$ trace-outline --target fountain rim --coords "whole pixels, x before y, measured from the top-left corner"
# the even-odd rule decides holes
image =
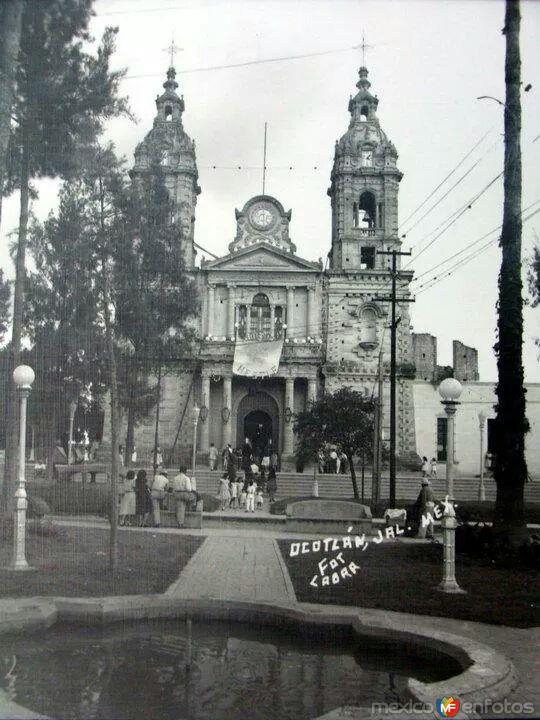
[[[74,623],[84,626],[101,626],[117,622],[136,620],[173,619],[217,620],[244,623],[254,622],[277,627],[283,623],[293,622],[306,625],[347,626],[360,638],[367,635],[430,648],[457,661],[463,672],[446,680],[426,684],[414,679],[408,679],[408,691],[412,701],[434,705],[437,699],[446,696],[449,690],[463,702],[478,703],[489,697],[493,701],[502,699],[518,685],[518,677],[512,662],[489,646],[466,637],[429,628],[418,628],[418,616],[408,615],[414,622],[407,623],[407,614],[364,608],[317,605],[302,603],[287,605],[243,602],[217,599],[189,599],[149,595],[131,595],[85,598],[41,597],[0,600],[0,635],[16,631],[29,632],[43,630],[62,623]],[[0,689],[0,717],[47,718],[9,700]],[[362,709],[347,706],[346,711],[350,717],[364,717]],[[335,708],[330,714],[339,713],[340,708]],[[323,720],[327,715],[314,720]]]

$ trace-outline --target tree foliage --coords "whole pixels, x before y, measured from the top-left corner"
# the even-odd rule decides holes
[[[349,461],[355,499],[359,497],[354,466],[354,456],[362,456],[367,459],[372,458],[374,425],[373,418],[374,404],[361,393],[345,386],[331,394],[326,394],[307,409],[297,415],[294,428],[298,438],[298,449],[303,454],[309,454],[313,457],[326,443],[342,447]]]
[[[3,341],[8,328],[10,311],[10,305],[11,291],[9,283],[4,277],[3,270],[0,269],[0,342]]]

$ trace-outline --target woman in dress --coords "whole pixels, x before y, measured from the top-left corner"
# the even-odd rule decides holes
[[[269,496],[269,502],[272,503],[274,502],[277,491],[277,481],[275,468],[271,467],[269,471],[267,484],[266,488]]]
[[[137,523],[139,527],[144,527],[149,515],[152,511],[152,505],[150,489],[147,483],[147,474],[145,470],[139,470],[137,474],[135,487],[136,497],[136,511]]]
[[[218,498],[221,502],[221,510],[223,511],[229,507],[230,499],[229,482],[229,478],[228,473],[225,472],[220,479],[219,484]]]
[[[119,525],[123,526],[127,524],[130,524],[136,513],[135,475],[134,471],[131,470],[127,472],[124,484],[124,493],[121,498],[119,512]]]

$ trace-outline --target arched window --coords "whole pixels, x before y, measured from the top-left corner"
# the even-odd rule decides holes
[[[172,107],[167,105],[165,108],[165,118],[167,121],[171,121],[172,119]]]
[[[376,204],[374,194],[368,191],[365,191],[360,195],[359,202],[360,227],[367,229],[374,229],[376,225]]]
[[[361,312],[360,343],[363,345],[377,345],[377,316],[375,310],[369,307],[365,307]]]
[[[258,293],[253,298],[250,310],[250,333],[254,339],[272,338],[271,329],[271,316],[269,298],[263,293]]]
[[[283,336],[283,319],[284,315],[282,306],[276,306],[275,309],[274,332],[274,339],[281,339]]]
[[[360,121],[365,123],[368,119],[369,115],[369,109],[367,105],[365,105],[361,107],[360,114]]]
[[[240,305],[238,308],[238,337],[241,339],[246,339],[247,333],[247,309],[245,305]]]

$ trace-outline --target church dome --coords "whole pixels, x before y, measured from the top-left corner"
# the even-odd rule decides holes
[[[397,151],[381,127],[376,113],[379,101],[377,97],[370,92],[371,83],[368,79],[368,69],[362,66],[359,70],[359,80],[356,85],[358,89],[358,93],[350,99],[348,107],[351,117],[348,130],[336,143],[335,153],[337,157],[347,155],[360,156],[362,152],[370,151],[384,159],[397,159]]]
[[[165,91],[156,98],[156,104],[157,112],[153,123],[153,127],[143,140],[135,149],[135,162],[133,170],[136,173],[150,169],[153,164],[159,163],[166,172],[178,172],[191,174],[197,177],[197,171],[195,149],[195,144],[185,131],[182,122],[182,115],[185,109],[184,97],[177,94],[178,84],[175,79],[176,75],[175,69],[171,66],[167,72],[167,78],[163,86]]]

